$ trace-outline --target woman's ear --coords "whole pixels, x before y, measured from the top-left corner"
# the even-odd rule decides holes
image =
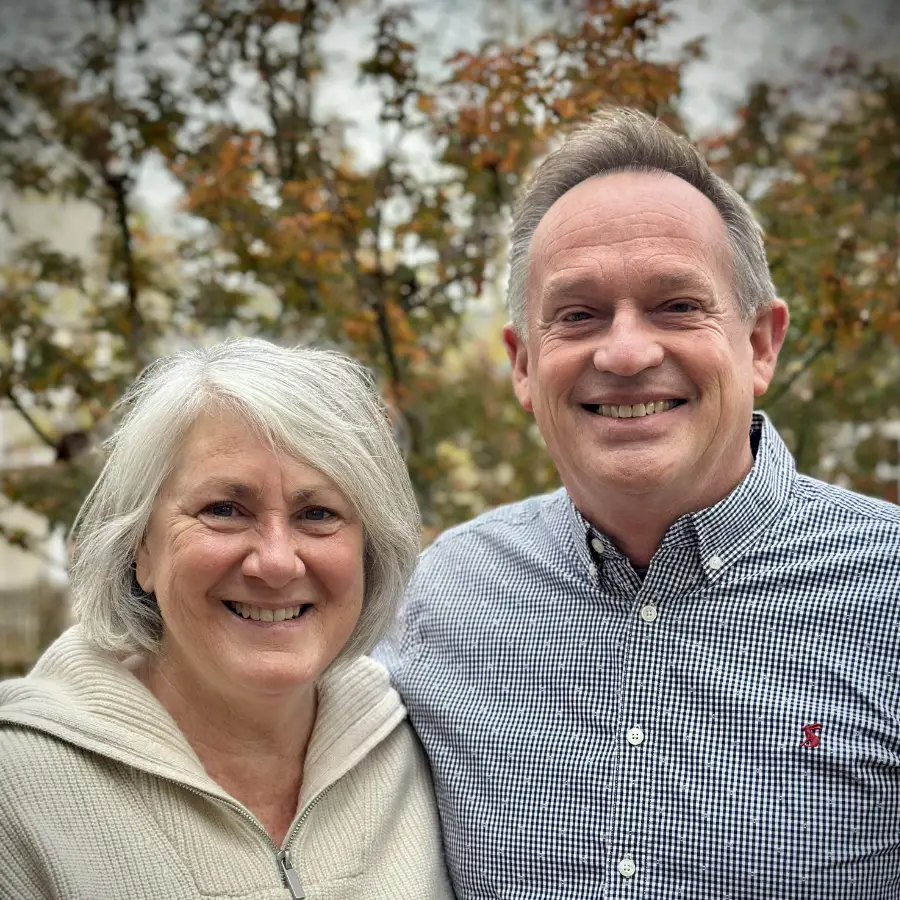
[[[145,594],[152,594],[154,591],[154,585],[153,572],[150,553],[144,539],[138,549],[133,566],[135,574],[135,580],[138,585]]]

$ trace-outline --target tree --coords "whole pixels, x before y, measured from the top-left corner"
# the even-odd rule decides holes
[[[658,61],[658,38],[670,15],[661,0],[567,2],[566,25],[510,44],[496,40],[447,60],[444,81],[428,82],[422,74],[412,15],[396,7],[372,16],[374,53],[360,67],[360,86],[377,89],[380,162],[361,166],[340,114],[321,109],[323,33],[341,23],[352,0],[258,0],[198,0],[151,38],[145,23],[154,5],[140,0],[92,0],[97,22],[65,63],[7,65],[0,73],[0,176],[20,191],[89,200],[103,213],[97,265],[92,270],[44,245],[26,246],[4,273],[0,302],[0,392],[57,454],[53,469],[7,475],[3,491],[56,521],[68,524],[93,475],[94,454],[62,452],[73,440],[79,449],[104,430],[107,411],[122,387],[151,358],[179,344],[184,334],[250,333],[330,344],[353,353],[377,371],[397,419],[427,526],[434,531],[490,504],[551,487],[556,477],[528,418],[515,406],[503,366],[476,346],[466,353],[465,312],[501,276],[506,224],[519,181],[554,138],[601,101],[628,102],[675,121],[682,63],[699,51],[692,45],[678,60]],[[186,237],[162,259],[137,213],[133,186],[142,166],[153,156],[162,159],[183,188]],[[249,102],[258,121],[247,125]]]
[[[809,69],[807,76],[782,85],[756,84],[733,132],[710,141],[709,152],[725,175],[755,196],[755,208],[765,229],[770,262],[776,286],[791,308],[792,320],[778,376],[763,405],[789,436],[800,470],[836,477],[843,474],[859,490],[882,493],[886,487],[874,478],[873,440],[856,445],[857,452],[835,466],[833,454],[837,427],[900,419],[900,242],[900,71],[836,52],[826,62]]]

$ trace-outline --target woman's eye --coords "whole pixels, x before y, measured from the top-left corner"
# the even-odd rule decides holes
[[[213,503],[204,508],[203,512],[213,517],[220,518],[231,518],[235,516],[237,512],[235,504],[230,501],[222,501]]]
[[[328,509],[321,507],[311,507],[304,510],[301,514],[302,517],[309,521],[316,522],[323,522],[328,521],[334,517],[334,514]]]

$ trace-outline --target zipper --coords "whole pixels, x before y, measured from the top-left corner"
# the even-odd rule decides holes
[[[284,881],[291,894],[292,900],[306,900],[306,895],[296,871],[293,866],[289,850],[279,850],[276,856],[281,868]],[[334,787],[335,781],[313,798],[289,832],[285,843],[289,843],[291,838],[303,823],[317,803]]]
[[[280,864],[285,882],[289,891],[291,892],[292,900],[305,900],[306,896],[298,876],[292,864],[289,851],[284,850],[277,853],[277,859]]]
[[[154,776],[198,795],[220,803],[234,810],[254,827],[265,839],[274,852],[284,884],[291,894],[291,900],[306,900],[306,895],[298,875],[292,863],[289,851],[280,849],[265,830],[251,814],[238,805],[212,794],[163,776]],[[285,844],[289,844],[295,834],[317,804],[337,783],[333,782],[312,799],[286,836]]]
[[[320,793],[316,795],[303,812],[289,833],[289,838],[301,826],[308,817],[312,810],[326,794],[330,792],[337,782],[332,782],[323,789]]]
[[[265,830],[251,814],[239,805],[216,795],[163,775],[147,772],[154,777],[204,798],[212,800],[232,809],[253,826],[264,838],[273,851],[284,883],[291,894],[291,900],[306,900],[306,896],[300,880],[292,864],[289,851],[280,849]],[[321,799],[338,783],[333,782],[313,798],[286,836],[285,843],[287,844]],[[26,725],[16,722],[14,726],[44,734],[48,734],[44,730],[31,725]],[[104,758],[112,758],[99,755]]]

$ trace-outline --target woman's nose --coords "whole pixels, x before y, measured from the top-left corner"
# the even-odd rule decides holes
[[[289,523],[281,519],[266,524],[256,535],[255,544],[244,560],[243,571],[246,576],[258,578],[274,589],[282,588],[305,573],[305,569],[300,552],[298,536]]]

